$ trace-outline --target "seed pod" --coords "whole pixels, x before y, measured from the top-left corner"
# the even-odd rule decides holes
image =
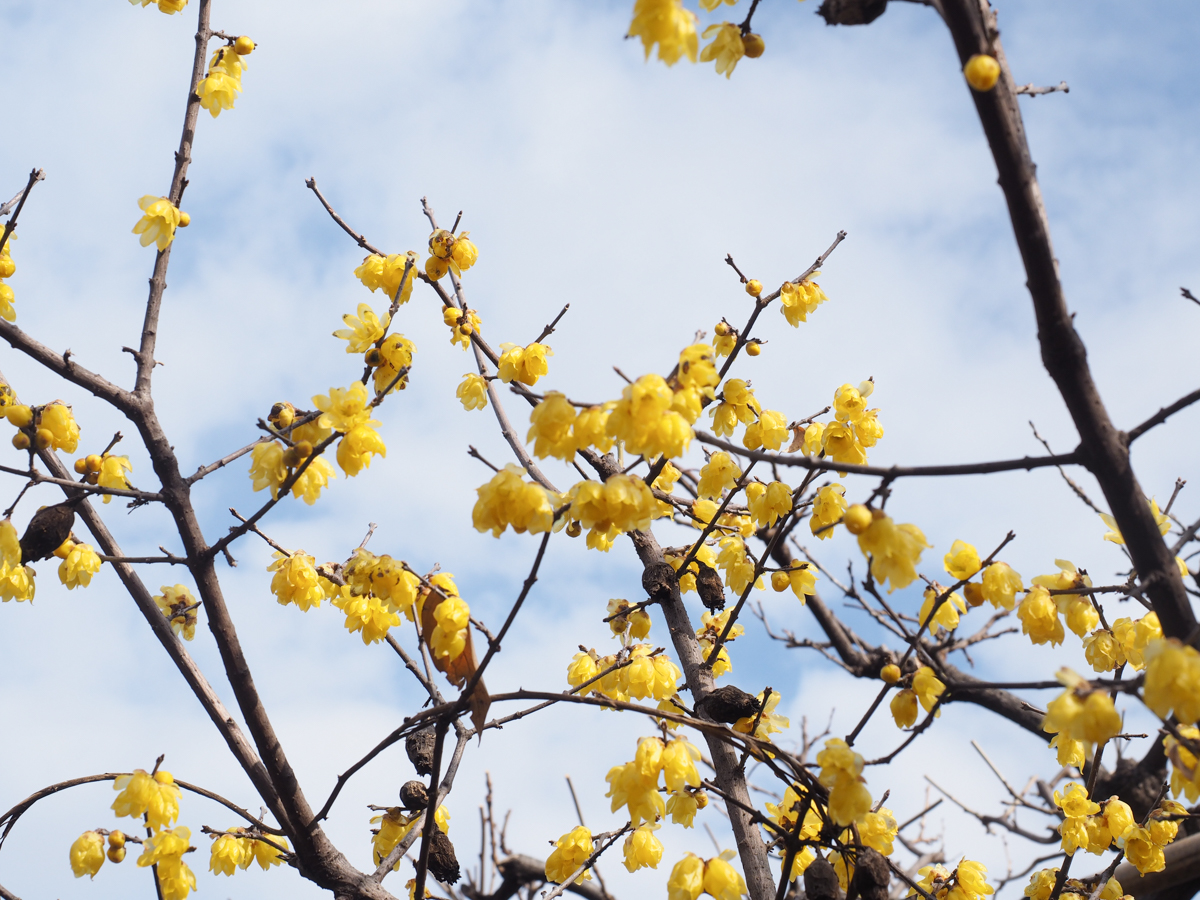
[[[453,845],[448,837],[435,825],[431,834],[428,861],[428,871],[435,879],[444,884],[454,884],[460,879],[460,870]]]
[[[864,847],[858,851],[855,869],[854,881],[862,900],[887,900],[891,874],[886,859],[877,851],[869,847]]]
[[[435,736],[433,726],[414,732],[407,736],[405,742],[406,753],[419,775],[431,775],[432,771],[435,743]]]
[[[26,564],[50,557],[63,543],[69,537],[75,516],[75,506],[84,499],[85,494],[80,494],[70,500],[40,509],[31,519],[24,534],[20,540],[22,562]]]
[[[760,702],[753,696],[732,685],[715,689],[696,704],[696,711],[715,721],[732,725],[740,719],[754,716],[760,710]]]
[[[724,609],[726,602],[724,585],[717,571],[699,559],[695,560],[699,569],[696,579],[697,589],[701,600],[705,607],[711,611],[716,612]]]
[[[839,884],[837,874],[832,864],[827,860],[818,858],[805,870],[803,880],[806,900],[837,900],[839,893]]]
[[[425,786],[419,781],[413,780],[405,783],[400,789],[399,794],[401,805],[407,810],[425,810],[428,805],[428,798]]]

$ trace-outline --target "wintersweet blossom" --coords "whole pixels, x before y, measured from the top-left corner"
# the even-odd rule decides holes
[[[698,46],[695,14],[685,8],[680,0],[636,0],[628,36],[641,38],[647,61],[656,44],[658,58],[669,66],[673,65],[685,55],[692,62],[696,62]]]
[[[132,233],[140,235],[140,243],[143,247],[155,243],[158,251],[162,252],[169,246],[175,235],[176,228],[181,225],[181,212],[167,198],[145,195],[139,199],[138,204],[143,214],[132,230]]]

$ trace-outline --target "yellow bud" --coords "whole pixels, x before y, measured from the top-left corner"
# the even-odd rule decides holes
[[[981,92],[990,91],[998,81],[1001,71],[998,61],[990,55],[976,54],[970,58],[964,67],[964,74],[970,86],[975,90]]]
[[[901,671],[898,665],[894,664],[887,664],[880,670],[880,678],[888,684],[894,684],[898,683],[901,677]]]
[[[82,475],[86,475],[87,471],[87,463],[86,458],[81,457],[74,462],[73,466],[75,473]]]
[[[722,337],[727,336],[732,333],[732,328],[726,321],[718,322],[714,328],[715,334]],[[752,282],[753,284],[757,284],[757,282]],[[761,291],[761,284],[760,286],[759,285]]]
[[[54,551],[53,555],[60,559],[65,559],[74,548],[76,546],[74,541],[68,538]]]
[[[458,329],[461,334],[470,336],[473,333],[474,329],[471,323],[468,321],[462,324]]]
[[[873,520],[873,512],[863,504],[852,504],[843,515],[843,523],[848,531],[852,534],[859,535],[867,530]]]
[[[755,341],[749,341],[745,346],[746,351],[749,356],[756,357],[760,355],[761,351],[761,345]]]
[[[15,263],[10,257],[4,256],[6,257],[0,257],[0,278],[10,278],[15,272]]]
[[[11,424],[19,428],[23,428],[30,424],[33,418],[32,409],[26,405],[15,405],[8,408],[6,412],[6,416]]]
[[[790,580],[787,572],[776,572],[772,574],[771,581],[772,588],[777,592],[781,592],[787,589],[790,585]]]
[[[126,840],[126,836],[120,830],[114,830],[109,835],[109,845],[113,848],[119,848],[124,847]]]
[[[364,358],[365,364],[373,368],[382,364],[383,358],[379,349],[374,347],[366,351]]]
[[[313,445],[308,440],[301,440],[294,445],[294,448],[299,456],[304,459],[311,455],[313,451]]]
[[[708,797],[706,792],[700,791],[693,794],[694,799],[696,800],[698,809],[704,809],[708,804]]]
[[[174,780],[172,774],[165,770],[160,770],[154,774],[154,780],[160,784],[167,785],[173,784]]]
[[[755,33],[750,33],[743,36],[742,39],[745,56],[749,58],[756,58],[761,57],[765,49],[765,43],[762,37]]]
[[[99,472],[89,472],[87,475],[87,483],[93,485],[98,485]]]
[[[190,224],[190,214],[184,211],[180,211],[179,218],[178,227],[188,227]]]
[[[760,281],[756,279],[751,279],[745,284],[745,288],[748,294],[754,297],[758,297],[762,291],[762,285]],[[761,42],[761,38],[759,38],[760,44]]]
[[[88,473],[97,473],[101,470],[103,461],[101,456],[97,454],[92,454],[87,456],[85,460]]]
[[[968,606],[973,608],[981,606],[985,600],[982,585],[974,583],[967,583],[964,588],[964,595]]]
[[[116,847],[110,846],[106,853],[108,859],[114,863],[119,863],[123,861],[127,852],[125,847],[123,846]]]
[[[571,537],[578,537],[582,531],[582,527],[578,521],[570,521],[566,527],[566,533]]]
[[[233,48],[236,53],[241,56],[249,55],[255,48],[255,42],[247,36],[243,35],[238,37],[234,43]]]
[[[19,450],[25,450],[29,449],[31,442],[28,434],[22,431],[15,434],[12,439],[12,443],[15,448]]]
[[[445,306],[443,312],[443,316],[444,324],[451,327],[455,326],[462,314],[460,310],[452,306]]]
[[[45,449],[51,446],[53,439],[53,432],[47,428],[41,428],[37,430],[35,437],[35,443],[38,449]]]

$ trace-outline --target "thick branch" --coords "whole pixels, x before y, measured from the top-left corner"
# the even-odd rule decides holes
[[[1177,568],[1158,530],[1145,495],[1136,478],[1123,434],[1113,425],[1090,372],[1085,349],[1066,304],[1051,241],[1048,220],[1026,138],[1014,83],[1000,43],[993,13],[984,0],[942,0],[943,14],[951,33],[962,65],[974,54],[989,53],[1001,62],[1001,78],[991,92],[970,91],[998,170],[1035,311],[1043,363],[1058,388],[1079,433],[1082,461],[1098,480],[1152,604],[1167,635],[1192,641],[1197,623]]]

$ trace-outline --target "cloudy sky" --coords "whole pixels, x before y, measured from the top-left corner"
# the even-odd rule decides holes
[[[797,332],[771,309],[756,331],[770,343],[735,373],[753,379],[764,405],[798,419],[827,405],[836,386],[874,376],[885,434],[872,463],[963,462],[1039,453],[1029,421],[1061,452],[1073,448],[1076,434],[1039,360],[1033,317],[994,170],[945,28],[927,7],[897,2],[870,28],[829,29],[813,14],[817,0],[767,0],[754,18],[768,50],[726,80],[706,65],[644,63],[623,2],[214,2],[213,27],[258,40],[235,111],[201,119],[184,206],[194,223],[175,243],[159,346],[155,401],[186,472],[254,439],[254,421],[280,398],[303,404],[361,371],[329,334],[369,294],[351,275],[362,256],[303,186],[310,175],[352,224],[389,253],[423,248],[429,232],[419,204],[425,195],[447,225],[459,209],[481,255],[465,286],[490,342],[530,342],[566,302],[546,385],[592,400],[619,396],[615,365],[631,375],[666,371],[697,330],[745,319],[750,305],[723,256],[771,286],[800,273],[841,228],[849,233],[820,278],[831,300]],[[1000,24],[1018,81],[1070,85],[1071,92],[1022,101],[1069,300],[1114,421],[1127,428],[1197,385],[1192,346],[1200,310],[1179,296],[1179,285],[1198,287],[1200,14],[1192,2],[1000,0]],[[116,0],[1,1],[5,139],[0,145],[0,194],[11,196],[34,166],[47,170],[21,218],[13,285],[21,328],[126,386],[153,256],[130,235],[139,196],[167,191],[192,59],[195,4],[176,17]],[[255,807],[250,787],[109,571],[85,591],[66,592],[42,563],[37,602],[0,608],[0,809],[47,783],[96,772],[149,768],[161,752],[176,775]],[[529,537],[479,535],[469,526],[474,490],[490,474],[465,454],[470,443],[497,464],[510,459],[490,412],[463,412],[453,392],[470,359],[448,343],[435,296],[419,287],[396,326],[419,346],[411,387],[381,409],[389,455],[356,479],[339,478],[315,507],[283,503],[266,526],[276,540],[324,559],[343,559],[376,521],[372,549],[454,573],[475,614],[501,622],[537,549]],[[327,607],[306,614],[276,605],[268,590],[269,547],[244,537],[223,583],[258,685],[311,800],[318,806],[338,774],[422,702],[418,690],[385,646],[364,647]],[[606,770],[631,757],[641,722],[570,708],[491,733],[469,750],[449,805],[461,859],[474,855],[484,772],[491,771],[514,849],[535,855],[576,823],[563,776],[572,775],[594,831],[620,824],[603,797]],[[1004,555],[1027,578],[1068,557],[1106,581],[1124,559],[1053,471],[901,484],[888,508],[934,543],[922,567],[933,578],[956,537],[990,550],[1010,528],[1019,536]],[[487,679],[492,689],[560,689],[575,645],[612,647],[600,618],[609,597],[640,597],[640,572],[627,541],[602,556],[558,535],[529,602]],[[869,787],[904,819],[921,809],[928,775],[977,808],[996,809],[1002,791],[968,744],[975,737],[1015,783],[1056,769],[1036,740],[971,708],[953,707],[891,770],[869,772]],[[130,864],[105,867],[92,884],[71,878],[66,849],[83,829],[115,826],[103,784],[54,797],[25,815],[0,852],[0,882],[26,900],[147,896],[148,876]],[[781,690],[796,742],[801,720],[845,734],[873,693],[819,660],[777,649],[753,622],[733,650],[736,684]],[[328,825],[354,863],[369,865],[368,803],[388,804],[412,771],[400,750],[383,755],[348,785]],[[27,401],[71,401],[84,431],[80,452],[95,452],[128,423],[4,349],[0,368]],[[1144,489],[1165,501],[1177,476],[1189,477],[1200,419],[1191,410],[1135,445]],[[926,823],[953,862],[966,853],[999,876],[1037,853],[996,839],[945,803]],[[211,541],[257,504],[242,461],[202,482],[194,496]],[[614,855],[600,867],[618,897],[656,889],[682,852],[715,853],[707,834],[667,826],[661,871],[627,878]],[[222,879],[200,872],[201,897],[310,897],[320,893],[287,871]],[[105,512],[129,554],[179,547],[163,514],[112,503]],[[983,675],[1022,670],[1046,678],[1065,658],[1012,638],[974,656]],[[762,595],[773,626],[816,637],[813,619],[785,595]],[[189,648],[233,708],[205,628]],[[183,824],[234,825],[209,802],[185,797]],[[820,546],[820,558],[839,573],[862,556],[841,536]],[[898,733],[882,718],[861,739],[868,757],[893,749]],[[127,437],[135,485],[154,487],[146,455]],[[17,526],[54,495],[45,487],[22,500]],[[1174,508],[1185,522],[1199,515],[1189,487]],[[155,567],[144,575],[154,589],[184,576]],[[706,818],[721,846],[733,844],[715,809]],[[563,489],[573,471],[552,461],[544,470]],[[863,499],[874,482],[848,478],[849,496]],[[915,611],[919,596],[908,590],[894,600]],[[840,610],[838,591],[823,580],[825,600]],[[845,611],[850,624],[873,636],[860,614]]]

